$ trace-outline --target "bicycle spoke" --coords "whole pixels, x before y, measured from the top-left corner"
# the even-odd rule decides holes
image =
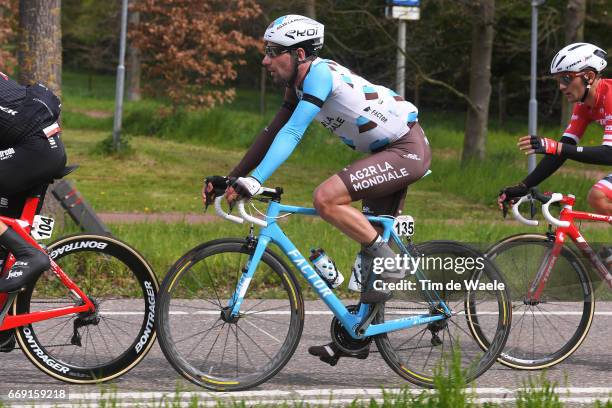
[[[180,343],[184,341],[192,339],[192,338],[201,334],[206,333],[205,338],[210,332],[224,323],[219,317],[216,321],[214,321],[212,326],[207,329],[195,333],[191,333],[187,336],[183,338],[178,340],[174,340],[174,343]]]
[[[204,360],[202,364],[202,368],[204,368],[204,364],[208,361],[208,359],[214,348],[222,331],[225,326],[226,323],[224,322],[215,339],[211,347]],[[210,370],[212,370],[213,367],[211,366],[209,372],[210,374]],[[203,370],[200,371],[204,372]]]
[[[219,328],[219,324],[216,323],[219,322],[222,330],[222,328],[225,324],[226,323],[219,318],[217,321],[213,322],[213,326],[211,328],[207,330],[205,335],[198,341],[187,355],[186,358],[191,357],[192,354],[202,343],[205,340],[209,333],[211,333],[213,329]],[[217,336],[219,335],[218,333]],[[214,348],[214,343],[213,346]],[[211,350],[212,352],[212,347]],[[210,355],[210,350],[209,353]]]
[[[271,358],[268,353],[260,347],[258,343],[253,340],[244,330],[237,324],[236,323],[236,327],[248,337],[257,347],[258,348],[267,356],[269,360],[272,360],[272,356]]]

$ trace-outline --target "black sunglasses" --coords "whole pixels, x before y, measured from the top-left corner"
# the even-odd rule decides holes
[[[290,49],[280,46],[274,46],[266,45],[264,49],[264,52],[266,56],[272,57],[276,57],[284,53],[289,52],[290,52]]]

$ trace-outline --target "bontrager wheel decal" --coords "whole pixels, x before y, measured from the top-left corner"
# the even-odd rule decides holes
[[[91,363],[73,365],[65,360],[62,353],[56,358],[54,346],[47,350],[48,345],[36,337],[36,328],[45,321],[17,329],[17,339],[26,356],[40,369],[47,374],[63,381],[78,384],[92,383],[110,380],[124,374],[138,364],[146,355],[156,340],[155,321],[155,305],[159,284],[149,265],[139,253],[120,241],[110,237],[84,234],[61,239],[49,246],[49,254],[60,263],[65,259],[69,261],[83,257],[84,260],[102,260],[107,263],[118,262],[117,266],[121,265],[130,280],[123,283],[133,282],[129,287],[140,288],[134,293],[140,293],[140,298],[133,298],[143,306],[142,320],[132,340],[128,339],[129,346],[123,351],[117,352],[118,357],[100,365],[88,367]],[[99,314],[99,323],[82,326],[81,330],[92,329],[93,335],[83,341],[93,341],[95,336],[105,336],[103,331],[116,326],[116,331],[122,331],[117,320],[111,315]],[[30,309],[29,300],[38,281],[31,285],[26,293],[20,294],[20,299],[15,303],[13,311],[23,313]],[[88,272],[86,267],[77,271],[69,267],[64,269],[68,276],[77,283]],[[88,285],[79,287],[86,292],[95,288]],[[99,337],[100,345],[107,343],[103,337]],[[62,370],[57,370],[55,365],[66,367]],[[113,343],[113,347],[117,348],[117,343]],[[88,296],[95,295],[92,291]],[[97,332],[93,329],[100,327]]]

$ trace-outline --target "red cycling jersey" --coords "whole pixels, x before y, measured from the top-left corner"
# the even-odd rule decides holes
[[[570,137],[578,143],[582,137],[588,124],[594,121],[598,122],[604,129],[602,145],[612,146],[612,79],[600,79],[595,94],[595,106],[592,108],[583,103],[576,103],[573,110],[571,119],[569,124],[563,135]]]

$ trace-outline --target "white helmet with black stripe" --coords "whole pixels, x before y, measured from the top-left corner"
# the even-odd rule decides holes
[[[581,72],[590,68],[598,73],[604,70],[607,65],[606,58],[606,52],[602,49],[592,44],[586,43],[573,43],[563,48],[556,54],[551,63],[550,74],[556,74],[566,72]]]
[[[289,48],[306,43],[309,47],[311,52],[315,53],[323,47],[324,35],[324,25],[310,18],[299,15],[287,15],[278,18],[271,23],[266,30],[264,36],[265,41],[274,43]]]

